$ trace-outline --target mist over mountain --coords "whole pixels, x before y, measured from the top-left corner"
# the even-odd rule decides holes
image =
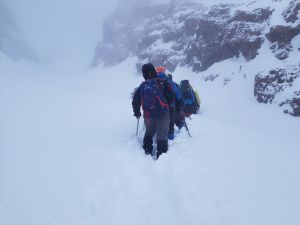
[[[150,3],[146,1],[138,4],[133,1],[129,4],[122,3],[105,21],[103,27],[103,39],[99,44],[94,57],[94,64],[103,63],[108,66],[120,63],[129,56],[137,56],[140,61],[151,61],[167,66],[170,71],[174,71],[177,66],[189,66],[196,72],[204,71],[215,63],[230,58],[243,56],[248,62],[256,57],[263,44],[269,41],[272,45],[270,49],[276,58],[282,60],[287,59],[292,49],[291,40],[300,33],[300,28],[298,15],[299,1],[295,0],[287,1],[267,1],[263,3],[255,1],[236,4],[220,4],[207,7],[193,1],[176,0],[168,3]],[[276,19],[285,20],[283,24]],[[278,14],[283,18],[276,18]]]
[[[103,38],[95,51],[93,65],[103,64],[105,66],[114,66],[133,56],[138,60],[136,66],[139,72],[143,63],[149,62],[166,67],[170,72],[174,72],[178,67],[189,67],[193,72],[201,73],[206,81],[211,77],[228,76],[226,70],[217,74],[210,74],[210,69],[227,60],[239,59],[243,62],[236,66],[238,71],[225,79],[232,79],[236,73],[242,73],[246,76],[255,77],[253,88],[257,101],[265,103],[275,103],[281,106],[289,106],[283,110],[293,115],[300,116],[300,106],[299,91],[293,83],[299,78],[300,38],[300,21],[299,17],[300,1],[296,0],[282,1],[278,0],[258,1],[240,1],[230,2],[213,5],[209,4],[205,1],[192,1],[177,0],[168,2],[158,2],[150,4],[146,1],[138,4],[130,4],[130,7],[118,7],[105,21],[103,27]],[[264,62],[262,66],[241,71],[251,62],[252,64]],[[289,96],[282,97],[284,92],[288,92]],[[275,97],[280,95],[282,99],[277,101]],[[296,88],[292,92],[290,88]]]
[[[37,58],[31,46],[28,44],[23,35],[20,31],[10,10],[7,4],[4,0],[0,0],[0,52],[13,60],[26,59],[33,60]]]
[[[54,65],[57,64],[67,64],[72,65],[87,66],[90,62],[93,56],[93,52],[99,38],[101,38],[101,26],[103,19],[116,5],[116,0],[106,0],[96,1],[76,0],[72,1],[66,0],[59,1],[45,0],[0,0],[2,4],[7,3],[1,9],[9,13],[11,19],[5,18],[4,26],[12,29],[8,22],[13,19],[14,23],[18,28],[18,34],[8,36],[10,37],[26,39],[30,45],[37,53],[41,62]]]

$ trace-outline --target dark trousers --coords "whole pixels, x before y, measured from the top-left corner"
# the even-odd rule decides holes
[[[176,125],[179,129],[183,127],[184,125],[185,120],[184,113],[179,111],[177,113],[176,111],[175,119],[175,123]]]
[[[170,111],[170,121],[168,134],[174,134],[174,128],[175,122],[176,112],[174,111]]]
[[[170,117],[169,112],[165,112],[161,117],[157,119],[155,118],[145,118],[145,122],[146,130],[144,139],[143,144],[143,146],[146,152],[148,151],[152,151],[153,147],[152,145],[154,136],[156,133],[157,141],[157,148],[158,154],[163,152],[167,152],[168,148],[168,134],[170,122]]]

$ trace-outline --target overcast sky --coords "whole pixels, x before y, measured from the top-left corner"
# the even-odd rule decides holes
[[[28,41],[38,52],[41,56],[46,58],[50,61],[67,60],[74,62],[83,62],[87,63],[91,62],[95,47],[101,38],[101,25],[103,20],[116,6],[118,0],[0,0],[1,1],[6,1],[22,33]],[[211,4],[221,2],[239,2],[244,0],[193,0],[196,1]],[[131,2],[140,2],[144,1],[157,2],[166,2],[169,0],[119,0],[124,4]]]

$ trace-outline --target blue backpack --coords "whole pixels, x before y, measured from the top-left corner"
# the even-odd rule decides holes
[[[166,99],[165,94],[166,89],[165,86],[165,82],[163,79],[157,78],[153,78],[143,82],[140,89],[141,103],[145,116],[149,116],[153,118],[158,118],[165,113],[169,111],[169,106]]]
[[[171,78],[164,73],[158,73],[157,76],[162,79],[166,81],[170,85],[171,85],[172,88],[175,94],[175,99],[177,100],[181,100],[181,98],[182,98],[180,89],[178,88],[176,84],[172,79],[173,78]],[[170,102],[170,107],[175,107],[175,102],[174,100],[171,104]]]
[[[183,109],[184,113],[189,114],[195,114],[198,112],[199,108],[199,104],[198,104],[193,90],[188,80],[182,80],[180,83],[180,87],[181,89],[183,102],[184,104]]]

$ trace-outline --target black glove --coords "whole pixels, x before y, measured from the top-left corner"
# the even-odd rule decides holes
[[[141,113],[139,112],[135,112],[134,115],[138,120],[141,116]]]

